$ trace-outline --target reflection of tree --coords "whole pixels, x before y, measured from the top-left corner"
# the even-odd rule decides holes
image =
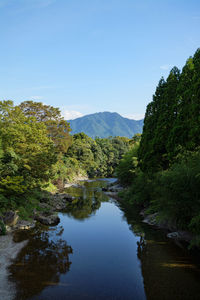
[[[199,278],[200,280],[200,271],[193,262],[191,257],[187,251],[183,248],[182,249],[175,246],[174,243],[168,240],[165,233],[148,225],[141,222],[140,218],[138,218],[139,213],[131,206],[120,204],[120,208],[124,213],[124,217],[129,225],[130,230],[132,230],[136,236],[140,236],[140,238],[137,242],[137,256],[141,263],[141,268],[146,296],[148,300],[163,299],[177,300],[190,299],[199,299],[200,291]]]
[[[141,236],[140,239],[140,241],[137,241],[137,247],[138,245],[137,251],[137,255],[139,259],[141,259],[143,254],[144,254],[145,250],[146,242],[143,236]]]
[[[73,251],[70,245],[69,247],[66,242],[59,237],[62,235],[63,228],[58,228],[53,231],[45,231],[35,230],[30,237],[27,245],[19,254],[13,265],[12,264],[10,268],[11,278],[16,284],[17,288],[17,299],[26,299],[30,297],[34,296],[40,293],[46,286],[58,284],[60,275],[65,273],[69,271],[71,263],[69,260],[69,254],[72,254]],[[19,239],[17,236],[15,238]]]
[[[75,192],[71,187],[71,189],[66,191],[68,192],[70,191],[73,195],[77,197],[76,199],[71,202],[67,204],[67,211],[69,215],[74,217],[75,218],[81,220],[83,220],[90,217],[91,215],[96,213],[96,211],[100,208],[101,204],[101,202],[108,201],[108,197],[101,191],[98,190],[99,184],[98,182],[91,182],[86,184],[81,188],[75,188]]]
[[[76,219],[83,220],[90,217],[91,215],[95,213],[97,209],[99,209],[101,205],[101,200],[100,202],[99,198],[93,197],[89,197],[83,198],[85,197],[79,197],[79,198],[76,202],[76,200],[69,204],[68,204],[67,208],[67,212],[68,212],[70,216],[72,216]]]

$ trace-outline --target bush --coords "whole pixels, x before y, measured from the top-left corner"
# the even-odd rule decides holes
[[[130,204],[137,205],[144,207],[148,206],[151,198],[152,198],[153,189],[152,187],[153,183],[144,173],[139,170],[138,170],[132,183],[126,191],[121,193],[121,197]]]
[[[116,170],[117,176],[120,181],[123,185],[130,185],[134,180],[136,176],[137,167],[138,163],[137,156],[137,152],[139,147],[139,143],[137,141],[133,146],[131,150],[126,153],[120,161],[120,162]]]
[[[154,207],[162,214],[164,218],[172,219],[179,227],[186,229],[191,229],[199,232],[200,228],[199,222],[200,220],[199,214],[200,208],[200,188],[199,190],[200,182],[200,153],[194,153],[189,157],[184,158],[180,161],[171,166],[171,168],[158,174],[157,175],[154,186],[156,195],[155,199],[151,202]]]

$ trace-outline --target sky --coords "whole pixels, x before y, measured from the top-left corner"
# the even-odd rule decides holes
[[[190,55],[191,57],[200,45],[200,0],[194,0],[37,0],[0,0],[0,100],[12,99],[16,105],[25,100],[37,101],[60,108],[64,117],[70,119],[84,115],[102,111],[117,112],[128,118],[140,119],[144,116],[147,104],[152,100],[152,96],[161,77],[167,78],[170,70],[175,65],[181,69]]]

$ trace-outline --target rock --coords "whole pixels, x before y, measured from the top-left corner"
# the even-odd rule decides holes
[[[167,234],[167,237],[173,239],[187,241],[185,242],[190,242],[193,238],[194,237],[190,232],[184,231],[175,231],[177,232],[172,232]]]
[[[44,216],[46,215],[38,215],[34,218],[42,224],[44,225],[53,226],[57,225],[60,221],[60,218],[56,215]]]
[[[177,232],[170,232],[172,233],[168,233],[167,236],[169,238],[181,239],[180,238],[180,234]]]
[[[66,204],[64,203],[59,203],[54,206],[54,207],[56,211],[60,211],[65,209],[66,208]]]
[[[39,203],[39,207],[42,209],[50,211],[52,210],[52,208],[49,204],[45,203]]]
[[[72,201],[76,198],[68,194],[62,194],[62,196],[61,197],[65,200],[70,201]]]
[[[113,187],[109,189],[111,192],[118,192],[124,189],[123,188],[123,187],[118,184],[118,185],[111,186]]]
[[[35,221],[30,222],[25,220],[21,220],[16,224],[15,228],[19,230],[27,230],[31,229],[35,227]]]
[[[53,200],[56,201],[64,200],[67,201],[72,201],[76,198],[74,197],[69,194],[65,193],[66,194],[58,194],[54,195]]]
[[[8,233],[12,231],[12,228],[10,226],[6,225],[5,224],[6,232],[7,233]]]
[[[51,201],[51,205],[55,211],[60,211],[66,209],[66,204],[67,202],[71,202],[77,198],[75,197],[74,197],[68,194],[57,194],[59,195],[54,195],[54,198],[52,202]]]
[[[118,184],[117,185],[115,184],[116,185],[112,185],[105,187],[102,188],[102,191],[106,192],[117,193],[122,190],[123,190],[123,187]]]
[[[158,225],[158,223],[157,219],[158,213],[153,213],[155,214],[151,214],[147,216],[144,218],[143,222],[148,224],[151,225]]]
[[[11,227],[16,225],[17,222],[19,217],[16,212],[10,211],[6,212],[3,216],[3,221],[5,225],[11,226]]]
[[[139,214],[141,216],[144,218],[145,216],[145,209],[142,209]]]

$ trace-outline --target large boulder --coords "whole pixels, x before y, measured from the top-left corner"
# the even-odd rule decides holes
[[[49,216],[42,214],[40,215],[35,216],[35,219],[40,222],[40,223],[44,225],[53,226],[57,225],[60,221],[60,218],[56,215],[52,214],[54,215],[49,215]]]
[[[27,230],[31,229],[35,227],[35,222],[37,221],[34,221],[30,222],[25,220],[21,220],[16,224],[15,228],[21,230]]]
[[[158,213],[155,213],[147,215],[144,219],[143,222],[148,224],[151,225],[158,225],[158,219],[157,221]]]

